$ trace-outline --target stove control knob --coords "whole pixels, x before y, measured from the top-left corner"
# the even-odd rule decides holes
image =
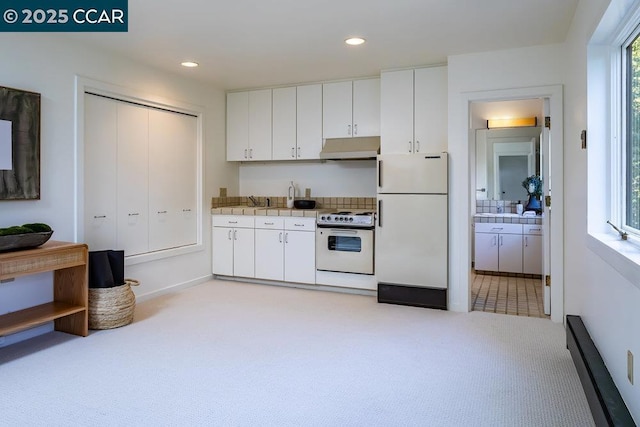
[[[322,215],[321,220],[325,220],[325,216],[323,216]]]

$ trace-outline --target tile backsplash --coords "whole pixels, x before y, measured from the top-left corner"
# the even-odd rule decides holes
[[[517,213],[517,209],[516,207],[518,203],[523,203],[521,204],[526,205],[526,201],[516,201],[498,200],[500,201],[492,200],[476,200],[476,213]],[[500,208],[503,210],[500,212]]]
[[[369,209],[374,210],[376,206],[376,197],[315,197],[310,199],[316,200],[316,209]],[[213,197],[211,203],[211,208],[216,208],[232,206],[248,205],[252,204],[248,197],[241,196],[235,197]],[[278,196],[271,197],[267,196],[258,196],[254,198],[258,201],[258,206],[267,207],[267,198],[271,207],[282,208],[286,208],[286,197]],[[296,199],[309,199],[308,197]]]

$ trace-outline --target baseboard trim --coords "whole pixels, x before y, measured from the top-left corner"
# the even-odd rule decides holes
[[[208,281],[212,279],[212,275],[206,275],[189,281],[180,283],[146,293],[140,295],[136,295],[136,302],[143,302],[157,297],[163,295],[171,293],[194,286]]]
[[[567,347],[570,352],[580,379],[596,425],[601,426],[636,426],[603,360],[591,338],[580,316],[566,315],[566,321]]]
[[[386,283],[378,283],[378,302],[403,305],[413,306],[446,310],[447,308],[447,289],[426,288]]]

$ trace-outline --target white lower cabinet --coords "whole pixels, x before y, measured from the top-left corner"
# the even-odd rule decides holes
[[[315,246],[315,238],[316,220],[311,218],[299,218],[293,217],[289,218],[285,217],[285,237],[284,235],[285,259],[284,280],[288,282],[294,282],[312,284],[316,283]]]
[[[523,273],[523,228],[522,224],[482,223],[475,223],[475,270],[520,273]]]
[[[213,231],[212,247],[213,259],[213,273],[217,275],[233,276],[311,284],[316,284],[315,247],[315,234],[316,222],[315,218],[267,216],[212,215]]]
[[[212,221],[213,228],[212,235],[212,270],[214,274],[230,276],[248,277],[250,278],[255,277],[255,253],[254,216],[238,216],[214,215]]]
[[[255,223],[255,277],[260,279],[275,280],[281,281],[284,280],[284,267],[285,263],[284,252],[284,217],[257,217]]]
[[[543,274],[543,251],[542,226],[530,224],[488,223],[475,223],[475,270],[533,274],[539,275]]]
[[[523,231],[523,236],[524,240],[523,245],[523,273],[528,274],[543,274],[543,246],[542,225],[525,225]]]

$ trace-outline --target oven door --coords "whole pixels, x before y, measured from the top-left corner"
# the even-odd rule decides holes
[[[374,230],[339,228],[324,228],[318,227],[316,231],[316,265],[318,270],[365,274],[374,274]]]

